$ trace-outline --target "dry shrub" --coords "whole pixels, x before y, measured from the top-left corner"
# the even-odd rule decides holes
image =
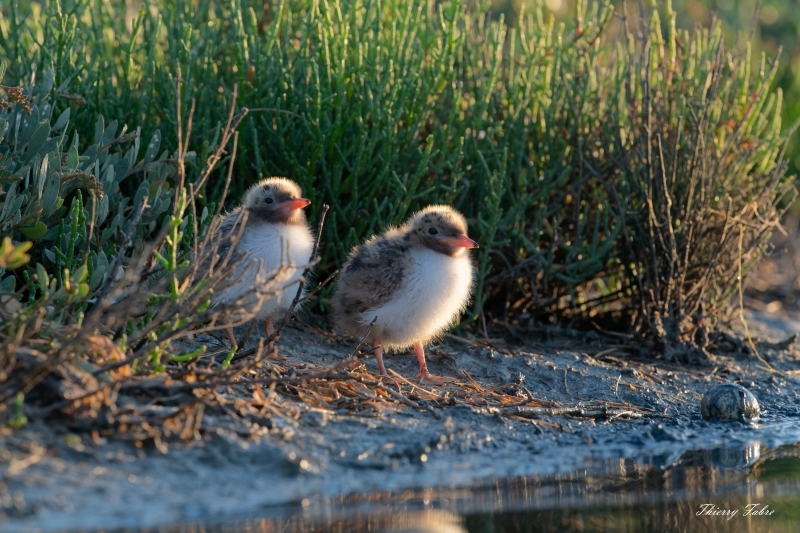
[[[779,225],[784,207],[795,197],[793,178],[786,176],[784,153],[791,131],[781,132],[781,94],[769,91],[776,65],[762,56],[759,70],[751,72],[750,48],[727,50],[719,23],[693,34],[675,31],[675,15],[668,7],[667,39],[662,39],[658,12],[653,12],[645,29],[639,21],[624,25],[626,75],[619,109],[611,118],[613,133],[602,179],[612,201],[625,221],[617,246],[619,277],[625,295],[630,295],[628,313],[635,332],[655,339],[666,348],[668,358],[692,359],[691,351],[673,349],[687,343],[702,350],[704,341],[691,335],[708,318],[727,308],[733,294],[741,290],[741,278],[765,252],[770,234]],[[637,39],[633,33],[650,37]]]
[[[775,73],[775,61],[763,57],[755,70],[748,44],[727,48],[720,24],[690,32],[675,29],[675,15],[668,2],[665,10],[643,10],[629,16],[623,7],[603,34],[595,33],[590,46],[577,42],[582,59],[553,74],[561,79],[559,94],[574,125],[561,133],[569,146],[558,164],[568,176],[563,187],[547,193],[530,220],[509,230],[499,229],[514,247],[499,248],[503,258],[492,263],[498,273],[487,279],[489,303],[484,309],[512,324],[534,319],[598,325],[634,334],[640,339],[651,341],[670,359],[701,361],[707,359],[705,334],[736,300],[741,279],[766,250],[769,237],[795,193],[792,176],[786,176],[785,148],[794,127],[781,130],[781,93],[769,89]],[[516,209],[520,198],[545,189],[545,185],[530,185],[517,196],[506,199],[506,211]],[[542,139],[530,138],[527,146],[543,145]],[[659,13],[666,13],[666,24],[662,24]]]

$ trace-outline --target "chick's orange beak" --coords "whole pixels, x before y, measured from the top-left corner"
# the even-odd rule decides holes
[[[311,204],[311,201],[305,198],[297,198],[282,202],[279,208],[291,211],[294,210],[304,208]]]
[[[465,248],[469,249],[478,248],[478,244],[467,236],[462,234],[454,237],[444,239],[448,244],[454,248]]]

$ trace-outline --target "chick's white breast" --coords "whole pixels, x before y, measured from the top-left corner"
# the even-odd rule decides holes
[[[261,224],[250,229],[248,227],[237,245],[238,250],[247,251],[248,255],[241,265],[248,270],[238,283],[230,287],[221,293],[217,301],[231,303],[255,291],[258,285],[276,294],[265,300],[256,318],[264,318],[273,314],[280,308],[288,308],[297,292],[297,282],[300,278],[305,267],[308,263],[313,246],[313,236],[305,225]],[[259,277],[257,263],[262,264],[262,271]]]
[[[473,278],[471,261],[466,253],[459,257],[455,258],[427,249],[412,251],[412,260],[404,279],[403,285],[388,302],[381,306],[370,309],[362,314],[363,325],[368,325],[374,317],[378,316],[377,328],[380,333],[383,345],[388,348],[401,349],[409,346],[415,342],[426,342],[453,324],[458,315],[464,310],[469,300]]]

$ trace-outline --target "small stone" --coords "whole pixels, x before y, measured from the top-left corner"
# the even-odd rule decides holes
[[[713,387],[704,395],[701,405],[702,417],[707,420],[718,420],[722,421],[741,420],[759,418],[760,410],[756,397],[747,389],[734,383],[721,383]]]

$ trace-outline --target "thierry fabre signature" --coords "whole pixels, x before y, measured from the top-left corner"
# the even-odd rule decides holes
[[[729,520],[737,516],[741,512],[741,516],[771,516],[775,511],[768,508],[768,505],[763,505],[759,503],[752,503],[740,509],[723,509],[713,504],[701,504],[695,516],[721,516],[725,517]]]

